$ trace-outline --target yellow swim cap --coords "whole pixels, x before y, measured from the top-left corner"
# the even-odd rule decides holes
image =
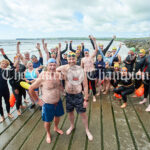
[[[145,56],[146,53],[144,49],[140,49],[140,53],[144,54]]]
[[[117,48],[115,47],[113,47],[112,50],[117,50]]]
[[[81,49],[81,45],[76,46],[80,49]]]
[[[120,67],[119,63],[115,63],[114,66],[114,68],[119,68]]]
[[[103,45],[104,44],[99,44],[99,47],[102,47]]]

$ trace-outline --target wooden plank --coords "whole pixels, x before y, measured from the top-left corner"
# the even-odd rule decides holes
[[[2,149],[8,145],[8,144],[22,128],[28,121],[37,111],[37,109],[35,110],[28,110],[14,121],[12,125],[11,123],[11,126],[2,134],[0,138],[1,138],[0,143],[0,145],[1,149]]]
[[[19,149],[26,139],[26,137],[27,139],[30,133],[35,127],[39,121],[39,118],[41,118],[41,113],[39,110],[28,122],[18,133],[15,137],[9,144],[5,149],[7,150],[11,150],[9,149],[14,150]]]
[[[104,145],[104,149],[109,150],[116,150],[117,148],[117,143],[115,134],[114,125],[112,114],[111,105],[111,103],[109,99],[109,95],[104,95],[103,94],[101,103],[102,107],[102,111],[103,121],[102,119],[103,123],[103,131]]]
[[[53,150],[61,150],[59,149],[65,150],[69,150],[70,148],[69,147],[71,146],[72,140],[74,136],[74,134],[76,130],[75,130],[71,133],[73,134],[67,135],[66,134],[67,129],[70,127],[70,122],[68,118],[67,116],[67,118],[64,125],[62,129],[63,129],[64,133],[64,135],[59,137],[59,139],[56,144]],[[78,118],[78,116],[75,112],[75,127],[76,129],[76,125]]]
[[[121,108],[120,107],[121,104],[119,100],[118,99],[114,100],[110,99],[112,100],[112,105],[114,114],[116,121],[116,125],[119,138],[120,148],[121,150],[134,149],[134,147],[131,136],[129,131],[128,126],[126,122],[126,120],[123,112]]]
[[[87,137],[86,135],[84,126],[80,115],[77,117],[79,117],[77,121],[76,128],[72,141],[72,143],[70,147],[71,150],[78,150],[76,149],[84,150],[85,148],[85,144],[88,143]],[[86,113],[89,120],[90,118],[90,111],[91,103],[92,99],[89,99],[89,106],[87,108]]]
[[[90,126],[90,130],[93,135],[93,137],[94,137],[92,142],[88,142],[88,144],[87,149],[90,150],[96,150],[100,149],[101,145],[101,136],[100,138],[101,132],[100,117],[99,118],[100,114],[100,102],[101,98],[99,97],[97,97],[97,101],[96,102],[92,102],[91,105],[91,110],[90,123],[89,128]]]
[[[0,124],[0,135],[9,128],[18,117],[17,112],[16,114],[16,109],[13,113],[14,118],[11,119],[7,117],[4,122]],[[26,112],[28,108],[27,108],[23,110],[22,111],[22,115]],[[20,117],[20,116],[19,115],[19,117]]]
[[[133,105],[130,102],[130,100],[127,102],[131,104],[130,105],[128,108],[129,110],[126,109],[125,111],[126,111],[127,116],[130,123],[131,128],[137,144],[138,149],[150,149],[150,142],[146,135],[142,125],[144,125],[144,123],[139,121],[139,119],[136,113],[136,110],[135,110]],[[149,120],[150,118],[150,116],[148,116],[148,118],[145,118],[145,115],[144,117],[143,115],[143,120],[144,118],[147,120]]]

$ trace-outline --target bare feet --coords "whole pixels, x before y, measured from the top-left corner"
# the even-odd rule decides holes
[[[25,109],[27,107],[22,105],[21,104],[20,108]]]
[[[145,111],[148,112],[150,112],[150,104],[149,104]]]
[[[121,106],[121,108],[125,108],[127,105],[127,103],[123,103]]]
[[[96,98],[97,97],[93,96],[93,102],[96,102]]]
[[[25,103],[29,103],[29,100],[28,102],[25,98],[24,101]]]
[[[132,97],[135,98],[138,96],[134,94]]]
[[[100,95],[100,92],[99,92],[95,95],[98,96]]]
[[[108,93],[105,91],[102,93],[105,95]]]
[[[90,142],[91,141],[93,140],[93,137],[91,133],[89,132],[91,131],[86,131],[86,134]]]
[[[63,135],[64,132],[61,130],[57,128],[54,128],[54,131],[61,135]]]
[[[0,122],[0,123],[4,121],[4,117],[1,117]]]
[[[143,100],[139,102],[139,104],[143,104],[147,102],[147,98],[144,98]]]
[[[74,129],[74,127],[70,127],[66,132],[66,135],[70,135],[71,133]]]
[[[21,114],[20,110],[17,110],[17,111],[18,116],[22,115]]]
[[[51,138],[49,134],[47,133],[46,141],[49,145],[51,142]]]
[[[13,115],[9,113],[8,116],[9,118],[13,118]]]

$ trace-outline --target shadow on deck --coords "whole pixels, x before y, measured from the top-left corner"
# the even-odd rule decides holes
[[[150,114],[145,111],[146,105],[138,105],[139,99],[128,98],[128,105],[126,109],[120,109],[121,102],[114,100],[111,94],[106,95],[102,95],[98,97],[96,102],[89,101],[89,106],[87,110],[89,125],[89,127],[95,139],[91,143],[87,140],[80,116],[75,113],[76,118],[75,121],[76,130],[72,134],[68,136],[64,134],[60,136],[53,131],[53,122],[51,128],[52,140],[52,144],[47,144],[45,140],[45,132],[41,118],[41,112],[38,107],[33,110],[31,110],[28,108],[22,111],[22,115],[19,117],[17,117],[15,108],[11,111],[15,118],[10,120],[6,117],[5,122],[0,124],[0,149],[15,150],[19,149],[26,150],[33,150],[37,149],[46,150],[50,149],[53,150],[96,150],[100,149],[111,150],[145,150],[150,150]],[[61,119],[59,126],[62,130],[66,131],[69,126],[69,121],[66,113]]]

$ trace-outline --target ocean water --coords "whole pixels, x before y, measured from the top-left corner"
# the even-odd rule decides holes
[[[29,53],[30,51],[30,55],[32,55],[34,54],[38,56],[38,52],[36,48],[36,44],[39,43],[41,44],[41,49],[43,54],[44,60],[44,64],[46,64],[46,55],[43,49],[42,42],[41,40],[20,40],[21,43],[20,48],[21,54],[23,54],[28,51]],[[10,59],[13,60],[13,58],[16,54],[16,48],[17,40],[0,40],[0,48],[2,48],[6,51],[5,52]],[[57,44],[60,43],[61,43],[62,47],[61,50],[64,50],[65,48],[65,41],[68,41],[68,43],[71,42],[67,39],[62,39],[64,40],[58,39],[54,39],[56,40],[45,40],[46,43],[48,43],[48,50],[52,49],[50,48],[54,48],[59,45]],[[86,49],[87,47],[90,51],[91,54],[93,50],[90,40],[73,40],[73,44],[72,45],[73,49],[76,49],[77,45],[84,43],[85,47]],[[122,47],[119,53],[121,55],[122,59],[122,60],[126,57],[129,50],[125,45],[122,45]],[[110,41],[104,41],[97,40],[97,44],[100,43],[104,45],[105,48],[109,42]],[[114,41],[111,46],[110,49],[115,46],[118,48],[120,43],[119,41]],[[0,53],[0,62],[3,58],[3,57]],[[69,49],[68,50],[69,52]]]

